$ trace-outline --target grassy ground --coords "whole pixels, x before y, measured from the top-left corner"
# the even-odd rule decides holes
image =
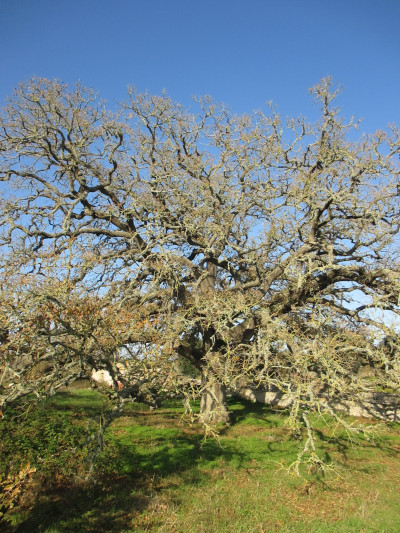
[[[393,425],[384,429],[380,438],[353,446],[341,432],[332,437],[332,431],[320,424],[318,445],[327,462],[335,461],[336,471],[323,476],[318,472],[304,472],[303,479],[292,475],[286,469],[295,460],[300,441],[290,439],[284,416],[263,406],[231,400],[234,424],[221,432],[220,440],[204,439],[199,428],[184,421],[179,403],[151,412],[140,406],[130,408],[123,417],[115,421],[108,432],[105,450],[99,459],[94,481],[85,482],[85,447],[87,415],[95,425],[107,406],[104,399],[92,391],[78,388],[62,392],[41,407],[36,415],[21,413],[20,427],[13,427],[13,437],[1,433],[3,470],[6,459],[14,465],[26,461],[37,468],[26,483],[13,508],[6,513],[0,529],[15,533],[44,532],[48,533],[85,532],[208,532],[385,533],[400,531],[400,427]],[[29,431],[23,423],[30,416]]]

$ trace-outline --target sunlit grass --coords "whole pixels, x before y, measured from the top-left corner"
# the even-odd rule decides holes
[[[219,439],[205,439],[200,428],[185,421],[181,404],[177,402],[151,412],[143,405],[132,405],[121,418],[116,420],[106,434],[106,446],[99,458],[94,479],[90,482],[84,480],[83,465],[78,476],[73,474],[74,462],[69,470],[64,464],[65,478],[58,472],[56,479],[34,478],[17,506],[8,513],[5,531],[22,532],[120,531],[208,532],[292,532],[300,533],[389,532],[398,533],[400,521],[399,489],[400,483],[400,468],[398,453],[400,446],[400,427],[393,423],[371,440],[362,439],[358,446],[352,445],[341,430],[333,433],[328,425],[318,424],[318,449],[328,464],[335,464],[335,470],[323,476],[321,471],[304,469],[302,478],[292,475],[287,468],[296,458],[301,442],[291,436],[284,413],[271,411],[266,406],[231,400],[234,424],[222,429]],[[111,405],[93,390],[73,389],[61,392],[46,404],[49,420],[61,413],[69,418],[70,424],[83,426],[88,416],[94,423]]]

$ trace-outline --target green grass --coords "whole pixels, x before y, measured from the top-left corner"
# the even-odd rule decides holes
[[[85,482],[85,436],[88,416],[94,424],[110,406],[104,398],[90,390],[77,388],[61,392],[33,413],[21,413],[19,429],[14,425],[13,437],[1,433],[3,470],[28,459],[38,470],[25,485],[13,508],[7,512],[1,526],[3,530],[15,533],[44,532],[48,533],[85,532],[204,532],[351,533],[397,533],[400,529],[400,505],[398,494],[400,483],[400,426],[393,424],[386,427],[374,441],[362,440],[358,446],[351,445],[343,432],[332,433],[324,424],[318,422],[318,449],[327,462],[334,462],[336,470],[323,476],[317,471],[305,472],[302,478],[291,475],[286,468],[296,459],[300,442],[290,438],[284,415],[257,404],[231,400],[234,424],[222,430],[219,440],[204,438],[200,428],[184,421],[182,405],[172,403],[152,412],[139,405],[129,407],[124,416],[116,420],[106,434],[106,446],[98,461],[94,480]],[[4,427],[13,423],[6,419]],[[37,427],[48,428],[40,433]],[[14,449],[9,448],[14,438]]]

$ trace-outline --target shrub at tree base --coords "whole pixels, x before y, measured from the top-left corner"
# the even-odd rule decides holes
[[[0,425],[0,522],[2,517],[7,517],[7,512],[15,506],[23,506],[33,504],[42,490],[51,484],[56,485],[61,482],[65,484],[70,480],[75,480],[78,475],[84,476],[88,468],[87,461],[87,449],[85,445],[88,435],[85,426],[71,419],[70,413],[55,412],[49,405],[31,407],[21,404],[7,408]]]

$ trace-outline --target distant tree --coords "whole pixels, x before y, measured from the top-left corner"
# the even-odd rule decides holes
[[[272,106],[269,111],[239,116],[208,98],[197,100],[197,111],[189,111],[165,96],[152,96],[129,91],[129,99],[112,113],[91,89],[40,79],[18,87],[0,118],[0,174],[3,186],[0,214],[2,254],[1,381],[3,401],[21,393],[47,391],[91,368],[107,367],[117,381],[116,353],[123,354],[124,363],[134,369],[124,382],[154,380],[148,391],[178,386],[175,357],[186,358],[202,375],[201,418],[206,425],[228,420],[226,389],[237,390],[249,383],[293,394],[292,416],[319,406],[321,390],[329,390],[331,395],[360,397],[363,391],[382,385],[398,390],[400,377],[398,351],[382,349],[378,339],[389,335],[392,347],[399,346],[395,325],[399,315],[399,170],[400,136],[397,127],[355,140],[357,122],[346,123],[333,103],[338,91],[332,91],[329,78],[310,90],[321,110],[320,119],[312,125],[302,118],[283,121]],[[365,380],[354,371],[361,360],[370,362],[374,377]],[[31,372],[35,361],[52,359],[46,373]],[[115,395],[128,394],[116,388]]]

